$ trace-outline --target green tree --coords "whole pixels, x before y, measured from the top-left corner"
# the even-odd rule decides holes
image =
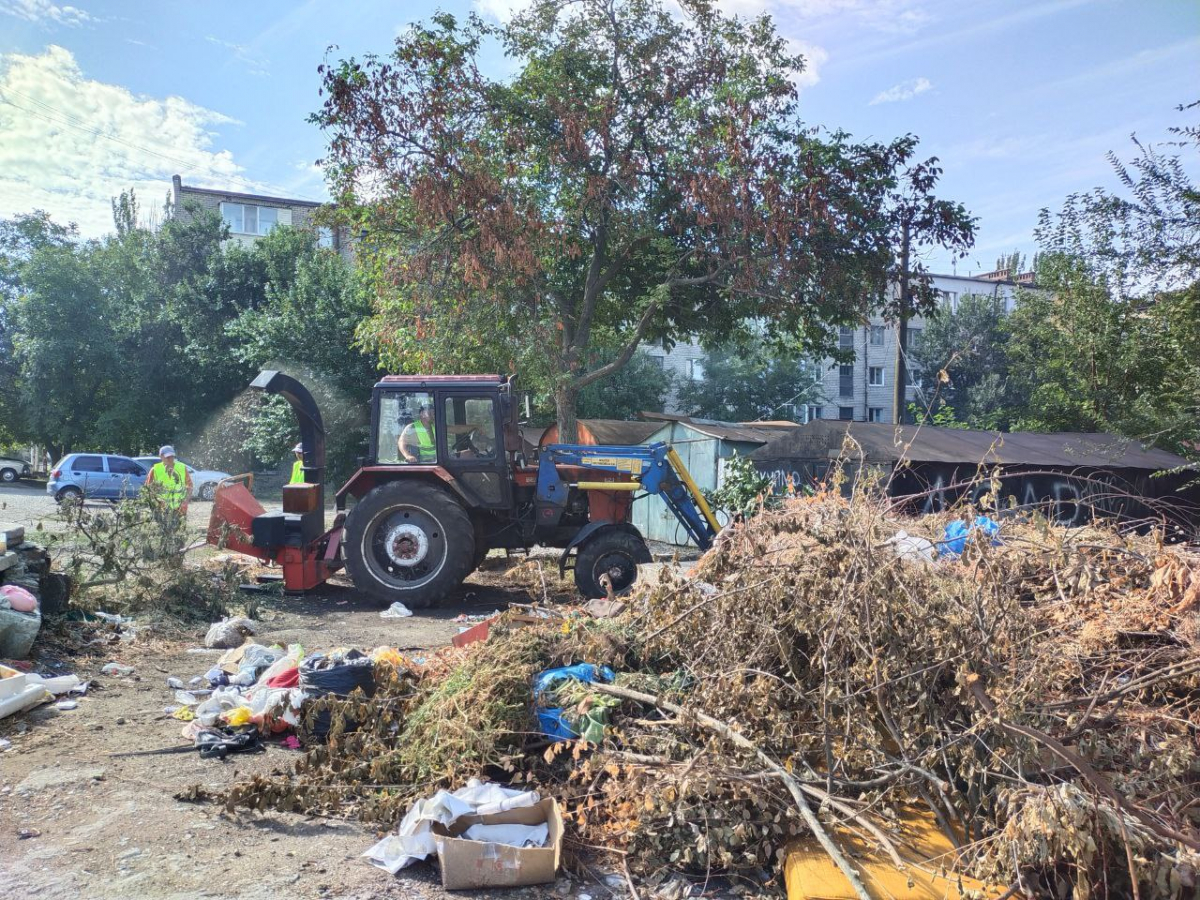
[[[822,133],[799,121],[794,77],[804,66],[766,16],[751,21],[725,17],[710,0],[681,0],[682,17],[661,0],[540,0],[502,27],[440,15],[403,33],[388,58],[369,56],[323,67],[325,105],[312,119],[330,135],[326,165],[334,195],[348,223],[370,236],[362,247],[380,302],[360,334],[389,364],[405,370],[427,370],[448,359],[494,369],[518,367],[526,381],[552,393],[561,434],[574,436],[580,391],[625,367],[643,341],[693,335],[724,336],[749,319],[761,320],[773,338],[802,339],[814,350],[830,345],[829,323],[862,315],[874,298],[882,298],[895,251],[888,206],[900,193],[941,220],[932,242],[972,232],[962,209],[924,204],[934,165],[912,162],[917,142],[911,135],[890,143],[853,144],[843,132]],[[511,60],[511,78],[486,78],[478,60],[498,48]],[[594,351],[601,336],[613,336],[618,352],[611,360]]]
[[[32,439],[32,433],[25,422],[20,402],[21,374],[13,343],[13,331],[17,300],[24,291],[24,270],[34,253],[41,248],[69,246],[78,237],[75,224],[63,226],[52,221],[48,213],[41,210],[0,221],[0,386],[0,444]]]
[[[677,391],[676,404],[689,415],[726,421],[749,421],[782,417],[786,405],[804,406],[819,395],[819,375],[809,368],[797,353],[777,353],[761,340],[752,339],[739,344],[730,344],[706,352],[703,361],[703,378],[684,382]]]
[[[944,407],[950,408],[959,427],[1006,431],[1023,406],[1022,392],[1012,375],[1009,354],[1009,323],[1004,299],[991,294],[969,294],[961,297],[955,311],[941,307],[926,318],[921,340],[910,354],[925,376],[919,408],[923,417],[936,414]]]
[[[1039,430],[1111,430],[1195,457],[1200,443],[1200,363],[1195,350],[1199,336],[1197,297],[1200,287],[1200,189],[1190,177],[1200,152],[1200,128],[1172,128],[1177,140],[1155,146],[1135,140],[1137,155],[1128,163],[1110,153],[1120,192],[1101,189],[1069,196],[1059,212],[1042,211],[1036,235],[1043,249],[1035,266],[1040,293],[1024,293],[1011,322],[1010,365],[1029,398],[1015,426]]]
[[[673,382],[672,374],[665,371],[661,363],[640,349],[618,373],[592,383],[583,389],[578,396],[578,416],[584,419],[610,419],[633,420],[643,411],[661,411]]]
[[[353,470],[356,458],[365,454],[369,428],[369,404],[372,387],[379,377],[378,357],[355,347],[355,328],[371,311],[370,299],[356,273],[337,253],[317,247],[312,233],[295,229],[276,229],[256,244],[253,253],[266,275],[262,303],[241,313],[225,330],[235,346],[234,356],[250,369],[274,367],[300,378],[314,395],[322,411],[327,433],[327,464],[329,480],[345,479]],[[294,414],[286,404],[274,403],[264,405],[252,424],[248,446],[263,460],[286,458],[299,435]]]

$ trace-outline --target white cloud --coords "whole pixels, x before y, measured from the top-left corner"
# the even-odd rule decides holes
[[[524,10],[530,4],[530,0],[475,0],[474,6],[483,14],[501,22],[507,22],[516,14]]]
[[[224,40],[208,34],[204,39],[209,43],[231,51],[234,58],[246,66],[249,74],[259,76],[269,76],[269,61],[265,58],[255,54],[249,46]]]
[[[170,188],[171,174],[180,173],[186,183],[270,194],[270,186],[247,180],[228,150],[215,149],[213,128],[238,122],[175,95],[163,99],[134,95],[123,87],[87,79],[70,51],[53,45],[39,56],[12,54],[0,56],[0,217],[44,208],[57,219],[77,221],[84,236],[98,236],[112,229],[110,199],[125,189],[135,188],[146,212],[158,209]]]
[[[870,105],[907,101],[931,89],[933,85],[927,78],[921,77],[903,82],[879,93],[870,101]]]
[[[54,24],[75,27],[84,25],[97,20],[83,9],[68,5],[58,5],[48,0],[0,0],[0,12],[31,22],[42,24]]]
[[[829,54],[823,47],[809,42],[797,39],[788,39],[789,48],[791,52],[801,54],[804,58],[804,69],[797,75],[793,79],[797,88],[801,90],[814,86],[820,81],[820,67],[828,60]]]

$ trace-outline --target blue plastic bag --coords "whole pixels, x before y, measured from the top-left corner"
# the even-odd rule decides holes
[[[612,669],[606,666],[598,667],[588,663],[583,663],[570,666],[554,668],[542,671],[535,679],[533,693],[535,698],[566,680],[576,680],[586,683],[597,681],[610,684],[615,678],[615,674]]]
[[[533,694],[536,699],[566,681],[576,680],[586,683],[600,682],[611,683],[615,678],[615,673],[608,666],[598,667],[591,664],[584,663],[571,666],[543,670],[534,680]],[[564,710],[560,708],[539,708],[536,712],[541,730],[545,736],[554,740],[571,740],[580,736],[563,719]]]
[[[961,520],[955,520],[947,525],[938,550],[940,556],[947,556],[958,557],[964,552],[967,541],[973,532],[978,531],[982,532],[992,539],[991,543],[994,547],[1002,542],[997,538],[1001,527],[996,521],[985,515],[978,515],[972,524],[968,524]]]

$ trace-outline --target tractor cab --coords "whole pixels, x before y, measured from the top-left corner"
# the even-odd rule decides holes
[[[483,510],[509,510],[512,505],[512,466],[519,460],[520,438],[516,428],[512,378],[496,375],[465,375],[461,376],[386,376],[374,386],[371,405],[371,434],[369,454],[356,477],[338,492],[339,509],[344,507],[348,495],[358,496],[383,478],[423,475],[452,489],[471,508]]]

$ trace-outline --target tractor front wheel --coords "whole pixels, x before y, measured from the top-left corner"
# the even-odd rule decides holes
[[[445,491],[427,484],[397,481],[373,489],[356,504],[346,519],[344,549],[347,569],[356,587],[385,605],[398,601],[413,609],[425,608],[436,603],[461,583],[473,569],[475,554],[474,530],[467,512],[457,500]]]
[[[587,598],[605,598],[607,593],[600,576],[607,575],[616,594],[622,594],[632,587],[638,577],[638,564],[651,561],[649,550],[644,540],[637,534],[630,531],[607,527],[600,530],[578,549],[575,564],[574,575],[577,588]]]

